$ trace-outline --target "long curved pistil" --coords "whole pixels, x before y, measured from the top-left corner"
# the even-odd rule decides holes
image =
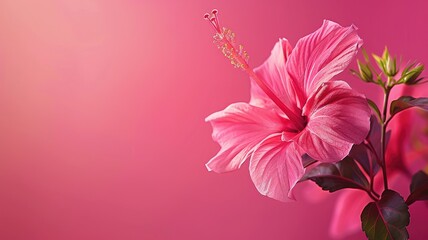
[[[235,39],[235,34],[231,30],[224,27],[220,27],[218,16],[218,10],[214,9],[210,14],[206,13],[203,18],[211,23],[216,32],[214,36],[214,42],[222,52],[230,61],[232,65],[236,68],[240,68],[246,72],[257,84],[265,93],[287,116],[298,130],[302,130],[305,126],[302,117],[297,115],[291,110],[282,102],[265,82],[263,79],[258,76],[248,64],[248,58],[249,58],[247,53],[240,44],[236,44]]]

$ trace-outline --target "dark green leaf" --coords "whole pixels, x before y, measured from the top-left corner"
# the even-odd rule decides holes
[[[376,104],[376,103],[369,99],[367,99],[369,105],[374,112],[380,121],[381,117],[381,114],[379,109]]]
[[[392,100],[390,111],[391,116],[392,116],[406,109],[413,107],[417,107],[425,110],[428,111],[428,98],[416,98],[409,96],[403,96],[398,99],[393,101]]]
[[[317,162],[315,159],[311,158],[308,154],[304,154],[302,157],[302,163],[305,168]]]
[[[398,193],[391,190],[387,190],[382,193],[381,199],[377,202],[372,202],[367,205],[366,206],[361,214],[362,228],[369,240],[376,240],[380,239],[389,240],[405,240],[409,238],[409,235],[406,228],[410,221],[410,216],[407,205],[402,197]]]
[[[412,181],[410,187],[410,191],[411,193],[409,197],[407,198],[406,202],[409,206],[410,205],[416,201],[421,200],[428,200],[428,176],[425,172],[421,171],[419,171],[412,177]]]
[[[365,142],[360,144],[354,145],[349,154],[349,156],[356,160],[363,168],[365,172],[366,172],[368,176],[373,176],[377,173],[380,168],[380,162],[379,158],[380,154],[380,149],[381,127],[379,123],[373,114],[370,119],[370,130]],[[389,140],[390,134],[390,130],[386,134],[386,143],[387,145]]]
[[[301,181],[310,180],[314,181],[318,185],[324,190],[331,192],[346,188],[350,188],[361,189],[367,191],[369,188],[369,184],[366,178],[358,166],[352,158],[346,157],[345,159],[339,162],[335,163],[322,163],[306,172]]]
[[[372,115],[370,119],[370,130],[368,136],[368,142],[370,142],[375,150],[377,155],[380,156],[380,151],[381,143],[380,145],[381,135],[381,126],[380,124],[373,115]]]
[[[371,144],[372,148],[374,148],[373,156],[374,160],[380,156],[381,142],[380,144],[381,136],[381,127],[379,123],[373,115],[372,115],[370,119],[370,129],[369,134],[367,138],[368,143]],[[385,137],[386,145],[388,145],[391,133],[391,131],[387,131]]]
[[[366,144],[362,143],[361,144],[355,145],[352,148],[349,154],[350,158],[351,157],[359,163],[367,174],[369,176],[373,176],[377,173],[379,169],[379,165],[378,165],[375,153],[374,153],[370,150]]]

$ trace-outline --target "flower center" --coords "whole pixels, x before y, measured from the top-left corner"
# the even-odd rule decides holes
[[[242,45],[236,43],[235,38],[235,34],[231,30],[224,27],[220,27],[218,16],[218,10],[214,9],[211,14],[207,13],[204,16],[205,19],[211,23],[216,32],[214,36],[214,42],[222,52],[226,58],[228,58],[233,66],[236,68],[240,68],[245,71],[257,84],[274,103],[284,112],[294,125],[296,129],[300,130],[304,129],[305,125],[302,117],[296,114],[282,102],[265,82],[263,79],[256,75],[252,68],[249,66],[248,61],[249,57],[247,53],[244,49]]]

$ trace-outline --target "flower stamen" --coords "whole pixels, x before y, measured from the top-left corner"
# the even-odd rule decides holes
[[[232,65],[236,68],[240,68],[244,70],[248,67],[248,61],[249,57],[243,46],[239,44],[236,44],[235,37],[235,33],[229,29],[220,26],[218,18],[218,10],[214,9],[211,14],[206,13],[204,16],[205,19],[208,20],[216,32],[217,33],[213,36],[214,42],[221,51],[225,57],[229,59]]]
[[[249,75],[273,102],[284,112],[293,123],[298,130],[302,130],[305,127],[303,122],[302,117],[297,115],[286,106],[275,94],[271,89],[253,70],[248,64],[249,56],[242,45],[236,43],[235,38],[235,33],[230,30],[230,29],[220,26],[218,18],[218,10],[214,9],[211,14],[207,13],[204,15],[204,19],[210,22],[214,29],[215,29],[216,33],[213,37],[214,38],[214,42],[221,51],[225,57],[229,59],[232,65],[236,68],[240,68],[248,73]]]

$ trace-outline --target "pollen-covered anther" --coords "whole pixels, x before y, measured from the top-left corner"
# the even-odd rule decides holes
[[[236,68],[247,69],[248,67],[248,61],[249,57],[247,53],[244,49],[242,45],[236,43],[235,38],[236,36],[234,32],[227,28],[220,26],[219,21],[218,14],[218,10],[215,9],[210,12],[212,14],[206,13],[203,18],[210,22],[216,32],[214,36],[214,42],[221,51],[225,57],[229,59],[232,65]]]
[[[218,47],[221,51],[225,57],[229,59],[231,64],[236,68],[240,68],[244,69],[249,66],[248,65],[246,61],[248,60],[248,56],[246,52],[242,50],[243,47],[240,45],[239,49],[241,49],[238,53],[235,48],[231,47],[231,45],[227,43],[220,41],[216,43]]]

